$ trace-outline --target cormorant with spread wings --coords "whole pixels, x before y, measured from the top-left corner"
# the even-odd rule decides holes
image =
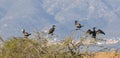
[[[92,35],[92,38],[96,38],[96,34],[104,34],[105,36],[105,33],[100,29],[99,28],[96,32],[95,28],[96,30],[96,27],[93,27],[93,31],[90,29],[89,29],[86,31],[86,35]]]

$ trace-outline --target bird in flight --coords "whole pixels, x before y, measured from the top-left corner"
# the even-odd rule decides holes
[[[22,32],[24,36],[24,38],[28,38],[28,36],[32,35],[24,30],[26,29],[22,29]]]
[[[83,27],[76,19],[75,21],[76,30],[81,30],[79,29]]]
[[[55,27],[57,26],[53,25],[51,29],[50,27],[48,34],[54,35],[53,34],[54,30],[55,32]]]
[[[86,32],[87,37],[88,35],[92,35],[93,36],[91,37],[96,39],[96,35],[99,34],[104,34],[105,36],[105,33],[100,29],[99,28],[96,32],[96,27],[93,27],[93,31],[90,29],[89,28]]]

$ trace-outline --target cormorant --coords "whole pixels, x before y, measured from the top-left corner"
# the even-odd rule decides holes
[[[24,30],[26,29],[22,29],[22,32],[24,36],[24,38],[28,38],[28,36],[32,35]]]
[[[76,19],[75,22],[76,30],[78,30],[83,27]]]
[[[86,32],[86,35],[92,35],[92,38],[96,38],[96,34],[104,34],[105,36],[105,33],[100,29],[96,30],[98,31],[94,30],[97,28],[95,27],[93,27],[93,31],[92,32],[89,28]]]
[[[57,26],[53,25],[51,29],[50,27],[48,34],[54,35],[53,34],[54,30],[55,32],[55,27]]]

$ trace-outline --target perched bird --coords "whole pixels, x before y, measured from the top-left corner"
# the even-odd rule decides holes
[[[55,32],[55,27],[57,26],[53,25],[51,29],[50,27],[48,34],[54,35],[53,34],[54,30]]]
[[[83,27],[76,19],[75,22],[76,30],[78,30]]]
[[[105,36],[105,34],[102,30],[98,29],[96,32],[95,28],[96,30],[96,27],[93,27],[93,31],[89,29],[86,31],[86,35],[92,35],[92,38],[96,38],[96,34],[104,34]]]
[[[28,36],[32,35],[24,30],[26,29],[22,29],[22,32],[24,36],[24,38],[28,38]]]

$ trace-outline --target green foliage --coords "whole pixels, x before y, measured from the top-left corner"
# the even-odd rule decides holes
[[[4,42],[2,48],[1,47],[1,51],[2,49],[1,54],[2,52],[1,57],[6,58],[20,58],[23,57],[21,58],[29,57],[33,57],[38,55],[37,52],[38,54],[38,50],[39,42],[38,44],[35,40],[31,39],[17,38],[13,38]],[[27,55],[27,56],[26,57],[26,55]]]
[[[0,58],[83,58],[84,56],[81,52],[80,54],[79,44],[75,44],[71,42],[73,41],[71,37],[70,39],[69,37],[62,41],[63,42],[55,43],[51,43],[50,40],[46,39],[48,38],[44,38],[39,34],[41,33],[36,33],[38,34],[36,38],[37,38],[39,39],[32,38],[34,39],[30,38],[24,38],[20,37],[18,38],[14,37],[7,40],[3,42],[3,44],[0,50]]]

